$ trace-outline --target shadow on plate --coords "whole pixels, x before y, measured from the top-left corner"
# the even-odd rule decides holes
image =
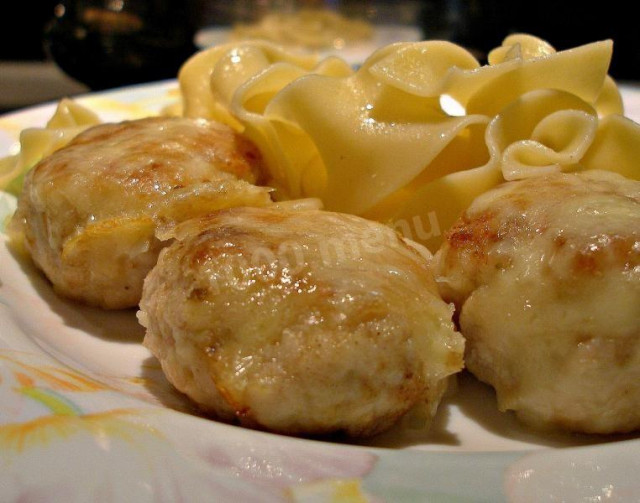
[[[170,409],[196,416],[202,417],[206,417],[188,397],[177,390],[166,378],[159,362],[155,357],[150,356],[141,363],[141,372],[140,376],[146,391],[154,397],[159,404]]]
[[[457,387],[443,399],[430,426],[421,428],[411,427],[410,422],[401,421],[385,433],[369,439],[357,440],[336,437],[329,439],[340,443],[393,449],[418,447],[442,449],[442,447],[464,447],[465,439],[457,433],[461,416],[467,421],[478,427],[488,446],[488,450],[494,450],[495,443],[489,438],[494,435],[500,439],[500,449],[507,448],[506,440],[522,443],[524,448],[535,446],[550,448],[585,446],[628,440],[638,438],[639,434],[615,435],[597,435],[575,434],[558,431],[539,431],[522,424],[511,411],[501,412],[498,408],[495,393],[492,387],[481,382],[468,372],[464,371],[457,376]]]
[[[341,438],[335,439],[342,443],[352,444],[371,447],[394,448],[392,449],[407,448],[422,445],[437,447],[456,447],[461,445],[461,441],[458,435],[449,429],[450,418],[451,414],[449,408],[441,405],[430,424],[412,425],[411,419],[402,419],[389,430],[374,437],[363,439],[355,439]]]
[[[355,439],[338,434],[322,436],[305,436],[300,438],[310,440],[357,446],[396,449],[423,447],[428,449],[445,450],[449,448],[463,447],[464,440],[456,433],[457,425],[453,424],[461,416],[479,427],[483,435],[494,435],[504,440],[510,440],[533,446],[556,448],[594,445],[638,438],[638,435],[582,435],[559,432],[537,431],[520,423],[512,412],[500,412],[497,406],[495,394],[491,387],[479,381],[472,375],[465,371],[458,375],[458,384],[453,392],[444,398],[435,416],[428,427],[413,425],[411,419],[401,420],[388,431],[371,438]],[[142,375],[146,388],[163,406],[212,421],[228,424],[204,413],[187,397],[175,389],[167,380],[157,359],[149,356],[142,364]],[[494,450],[490,447],[486,450]]]
[[[426,443],[453,446],[459,443],[456,435],[447,430],[448,417],[447,410],[438,412],[429,429],[423,428],[414,428],[398,426],[393,428],[387,433],[363,440],[356,440],[339,434],[307,436],[296,436],[307,440],[366,446],[408,447],[408,446]],[[159,362],[155,357],[149,357],[142,362],[141,375],[146,390],[157,399],[158,403],[168,408],[203,418],[211,421],[247,429],[253,431],[281,436],[293,437],[256,428],[245,427],[235,422],[225,422],[203,412],[185,395],[180,392],[166,379]]]
[[[470,373],[466,371],[459,375],[459,391],[447,402],[446,407],[455,407],[466,417],[480,426],[486,431],[500,437],[543,447],[569,447],[593,445],[637,438],[638,434],[618,435],[598,435],[576,434],[559,431],[543,431],[534,429],[525,425],[518,420],[512,411],[501,412],[498,408],[495,392],[492,387],[478,380]]]
[[[136,320],[136,309],[116,310],[110,311],[87,306],[62,297],[56,294],[51,284],[41,271],[37,269],[35,265],[26,253],[7,243],[7,249],[25,275],[33,289],[53,313],[60,317],[64,324],[68,327],[82,331],[90,335],[106,341],[112,342],[138,344],[142,341],[144,334],[144,329]]]

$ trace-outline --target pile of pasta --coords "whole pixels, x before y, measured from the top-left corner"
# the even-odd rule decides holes
[[[337,57],[323,58],[297,54],[262,40],[216,46],[195,55],[182,66],[179,77],[184,116],[208,118],[226,123],[256,142],[263,154],[279,198],[319,197],[328,210],[350,213],[385,222],[434,251],[442,242],[442,234],[478,195],[507,180],[516,180],[556,171],[611,170],[633,179],[640,179],[640,126],[624,116],[620,92],[608,72],[614,43],[601,41],[558,52],[548,42],[527,34],[507,36],[502,45],[491,52],[484,66],[463,47],[442,40],[392,44],[375,52],[356,70]]]
[[[439,247],[444,233],[477,196],[507,180],[521,179],[557,171],[569,172],[596,169],[614,171],[632,179],[640,179],[640,125],[625,117],[619,88],[608,73],[613,47],[612,40],[600,41],[558,52],[549,43],[530,34],[509,35],[500,47],[493,50],[484,65],[463,47],[446,41],[394,43],[375,52],[356,69],[338,57],[295,52],[268,41],[231,42],[201,51],[185,62],[178,76],[182,106],[170,113],[222,122],[251,139],[262,152],[277,199],[320,198],[328,210],[349,213],[384,222],[433,251]],[[76,133],[100,121],[94,113],[69,100],[63,100],[45,128],[31,128],[22,132],[20,154],[0,161],[0,188],[19,193],[21,175],[37,161],[67,143]]]

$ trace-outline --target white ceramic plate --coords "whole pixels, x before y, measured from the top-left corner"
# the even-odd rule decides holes
[[[375,27],[374,33],[372,38],[368,40],[349,44],[343,48],[339,49],[329,49],[321,52],[324,56],[331,55],[336,55],[341,57],[349,63],[355,65],[362,62],[369,55],[377,49],[396,42],[405,41],[410,42],[420,40],[422,33],[419,27],[403,25],[379,25]],[[201,50],[211,46],[228,42],[231,32],[231,28],[224,26],[211,26],[202,29],[196,33],[195,39],[195,43]]]
[[[8,249],[5,236],[0,235],[0,501],[261,501],[334,501],[330,498],[351,497],[354,502],[361,494],[373,501],[407,502],[422,501],[638,501],[640,497],[640,441],[637,436],[608,438],[536,434],[519,425],[510,414],[498,413],[492,391],[469,376],[461,376],[458,393],[444,401],[429,433],[402,426],[359,446],[343,441],[303,440],[248,430],[199,417],[188,402],[170,387],[156,362],[141,344],[143,334],[133,311],[109,312],[83,307],[59,298],[30,263]],[[99,113],[105,121],[150,114],[176,99],[176,83],[171,81],[85,96],[77,99]],[[26,127],[43,125],[52,114],[56,104],[47,104],[0,117],[0,157],[16,149],[18,133]],[[640,120],[640,90],[624,87],[628,116]],[[15,199],[0,192],[0,223],[13,211]]]

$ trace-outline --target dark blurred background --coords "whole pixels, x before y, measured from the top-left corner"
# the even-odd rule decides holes
[[[610,73],[617,80],[640,81],[640,27],[637,15],[632,12],[633,2],[614,0],[599,2],[571,0],[539,0],[532,2],[489,0],[431,0],[423,2],[422,23],[426,37],[445,38],[477,50],[483,54],[499,44],[508,33],[523,32],[543,38],[558,50],[566,49],[590,42],[607,39],[614,39],[614,50]]]
[[[95,8],[85,11],[81,20],[71,0],[39,0],[28,2],[4,2],[0,23],[0,111],[76,93],[174,77],[181,62],[194,52],[193,35],[197,29],[216,22],[216,5],[230,6],[234,3],[209,0],[84,0]],[[418,7],[417,21],[426,38],[447,39],[468,47],[481,59],[509,33],[526,32],[544,38],[559,50],[598,40],[610,38],[614,40],[614,52],[610,74],[620,81],[640,81],[640,28],[629,2],[614,0],[597,4],[573,0],[522,2],[490,0],[408,0]],[[391,0],[371,3],[390,11],[408,1]],[[113,20],[104,14],[113,7],[129,14]],[[356,0],[332,0],[329,4],[339,6]],[[58,64],[51,63],[54,56]]]

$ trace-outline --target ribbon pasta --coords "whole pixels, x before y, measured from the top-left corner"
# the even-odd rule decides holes
[[[53,115],[44,128],[27,128],[20,132],[20,150],[18,154],[0,159],[0,189],[15,193],[20,193],[24,173],[44,157],[67,144],[74,137],[88,127],[100,123],[99,117],[90,110],[69,99],[62,99],[58,105]]]
[[[513,180],[541,175],[554,171],[567,171],[579,169],[578,163],[595,137],[597,126],[597,113],[593,107],[575,95],[565,91],[542,89],[524,94],[504,108],[490,123],[486,132],[487,145],[491,154],[492,161],[500,166],[505,180]]]
[[[256,143],[264,157],[278,200],[318,198],[326,209],[357,214],[389,224],[434,251],[440,245],[443,233],[478,195],[505,181],[543,175],[552,171],[609,170],[640,180],[640,126],[623,116],[622,100],[616,84],[607,74],[612,51],[612,41],[601,41],[558,52],[545,41],[527,34],[512,35],[489,54],[488,63],[482,65],[466,49],[444,40],[391,44],[373,53],[357,70],[341,59],[293,52],[265,40],[224,44],[199,52],[186,61],[178,75],[184,117],[218,120],[236,129]],[[45,156],[64,145],[81,130],[101,121],[91,111],[69,100],[62,100],[45,128],[26,129],[20,134],[21,153],[0,160],[0,189],[19,192],[23,173]],[[458,110],[453,112],[444,99],[456,100]]]
[[[248,42],[223,44],[195,54],[181,68],[178,76],[183,100],[183,113],[186,117],[211,119],[222,122],[240,131],[244,127],[231,113],[228,106],[236,90],[247,81],[272,65],[285,63],[309,72],[321,59],[313,54],[306,55],[294,53],[270,42],[252,41]],[[282,86],[284,82],[273,82]]]
[[[327,209],[358,214],[389,223],[433,250],[441,243],[441,234],[478,195],[504,181],[542,175],[551,171],[576,171],[586,169],[608,169],[639,179],[640,126],[622,116],[622,101],[615,82],[607,74],[612,52],[612,41],[602,41],[559,52],[544,40],[523,33],[507,37],[501,46],[490,53],[487,65],[481,65],[468,51],[450,42],[438,41],[393,44],[376,51],[355,71],[334,58],[322,61],[307,55],[296,55],[264,41],[214,47],[195,56],[183,66],[179,79],[187,115],[221,120],[245,132],[264,153],[273,183],[282,198],[320,197]],[[441,103],[444,95],[454,98],[465,111],[461,114],[448,113]]]

